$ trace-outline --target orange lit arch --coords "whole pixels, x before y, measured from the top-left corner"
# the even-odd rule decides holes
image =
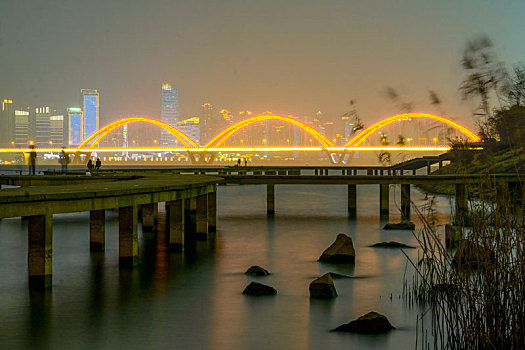
[[[199,145],[189,137],[185,134],[176,128],[170,125],[160,121],[153,119],[149,118],[137,117],[132,117],[119,120],[108,125],[100,129],[91,135],[78,146],[79,149],[84,147],[91,141],[93,141],[88,148],[92,148],[105,136],[110,132],[115,129],[126,124],[137,122],[144,122],[156,125],[164,129],[172,134],[186,146],[191,148],[195,147],[199,147]]]
[[[260,115],[243,120],[231,126],[224,130],[207,143],[205,147],[207,148],[212,147],[218,147],[239,130],[249,125],[257,122],[274,120],[281,121],[297,126],[309,134],[322,144],[325,147],[334,147],[335,145],[324,135],[314,128],[291,117],[288,117],[276,115]]]
[[[439,116],[430,114],[422,113],[404,113],[406,114],[401,114],[390,117],[372,125],[364,130],[348,142],[344,147],[356,147],[358,146],[378,130],[396,121],[404,119],[421,118],[425,118],[434,120],[439,121],[448,125],[456,129],[465,135],[473,142],[478,142],[481,140],[479,136],[467,128],[449,119]]]

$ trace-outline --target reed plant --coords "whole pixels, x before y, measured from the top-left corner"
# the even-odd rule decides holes
[[[431,349],[525,349],[525,224],[522,210],[516,207],[517,196],[521,196],[519,203],[523,203],[521,194],[517,194],[515,185],[510,192],[508,185],[499,183],[487,176],[479,185],[482,191],[476,191],[479,197],[469,201],[469,228],[460,219],[458,223],[463,234],[455,249],[446,246],[444,238],[434,225],[432,203],[415,210],[423,224],[423,228],[414,234],[421,248],[417,260],[407,257],[408,261],[414,268],[415,272],[410,282],[405,276],[404,297],[409,305],[418,304],[425,310],[418,318],[418,326],[416,348]],[[496,193],[496,196],[491,195],[484,199],[484,193]],[[430,320],[430,324],[424,324],[422,320]]]

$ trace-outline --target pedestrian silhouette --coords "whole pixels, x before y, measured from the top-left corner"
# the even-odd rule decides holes
[[[65,147],[62,147],[61,153],[59,156],[59,161],[61,165],[61,171],[63,172],[67,172],[67,168],[69,161],[69,156],[65,151]]]
[[[244,159],[244,166],[247,167],[247,159]]]
[[[241,160],[240,157],[237,161],[237,166],[239,166],[240,168],[241,164]]]
[[[30,145],[29,148],[30,148],[29,157],[29,174],[32,175],[36,175],[36,159],[37,155],[35,150],[35,146],[34,145]]]
[[[90,158],[87,164],[87,167],[90,173],[94,172],[93,171],[93,167],[94,169],[93,163],[91,159]]]
[[[99,170],[101,166],[101,162],[100,158],[97,158],[95,165],[95,170],[97,171]]]

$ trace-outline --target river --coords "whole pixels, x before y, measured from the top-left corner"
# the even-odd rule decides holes
[[[0,225],[0,349],[114,349],[118,348],[179,349],[413,349],[416,339],[416,318],[424,309],[407,305],[402,297],[403,281],[407,260],[400,250],[369,248],[372,243],[391,240],[417,245],[410,231],[384,231],[379,216],[379,186],[358,185],[357,220],[349,220],[346,211],[346,186],[276,185],[276,213],[273,218],[266,215],[265,186],[249,186],[219,186],[218,191],[218,224],[216,238],[196,243],[194,254],[168,253],[162,219],[158,234],[139,232],[141,265],[133,270],[118,270],[118,218],[115,211],[107,211],[106,252],[89,253],[89,212],[54,215],[53,288],[45,292],[29,292],[27,285],[27,223],[19,218],[1,219]],[[396,329],[387,334],[374,336],[334,333],[328,331],[373,310],[387,316]],[[317,262],[318,257],[335,239],[339,232],[352,237],[356,251],[356,265],[331,265]],[[330,271],[356,277],[335,280],[338,297],[332,300],[310,300],[308,286],[314,278]],[[254,297],[242,295],[242,290],[252,279],[273,286],[279,293],[271,297]],[[449,198],[438,196],[436,205],[438,224],[446,223],[450,214]],[[399,221],[399,187],[391,186],[390,221]],[[267,277],[247,277],[243,272],[252,265],[261,265],[272,273]],[[420,206],[424,201],[424,194],[412,187],[412,200]],[[417,258],[418,249],[409,249],[405,252],[413,259]],[[411,212],[417,228],[422,227]]]

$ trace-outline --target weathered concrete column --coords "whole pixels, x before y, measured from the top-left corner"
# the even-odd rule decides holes
[[[380,184],[380,217],[388,219],[389,213],[389,184]]]
[[[270,215],[274,215],[275,201],[274,183],[268,183],[267,186],[267,214]]]
[[[28,266],[29,288],[40,289],[51,287],[52,283],[52,214],[44,214],[46,215],[28,216]]]
[[[206,240],[208,237],[208,194],[197,196],[196,221],[196,238],[199,240]]]
[[[314,169],[314,175],[318,175],[318,169]]]
[[[348,187],[348,212],[349,218],[354,218],[356,217],[357,207],[357,189],[355,184],[349,184]]]
[[[408,221],[410,220],[410,184],[401,184],[401,220]]]
[[[148,203],[150,204],[145,204],[141,205],[142,219],[142,226],[144,231],[152,231],[156,230],[156,223],[158,220],[158,203]]]
[[[416,175],[416,171],[418,170],[414,169],[412,171],[413,176],[414,175]]]
[[[431,166],[430,161],[427,161],[427,175],[431,174]]]
[[[443,165],[443,161],[441,160],[439,160],[439,169],[441,169]]]
[[[105,210],[94,210],[90,212],[90,251],[97,252],[105,250]]]
[[[455,224],[464,225],[468,223],[468,207],[467,203],[466,184],[455,184],[455,209],[456,213],[455,220]]]
[[[215,192],[212,192],[208,193],[208,231],[211,232],[215,232],[216,230],[216,223],[217,201],[217,193]]]
[[[169,248],[171,251],[175,251],[179,252],[183,251],[184,245],[184,237],[185,215],[185,206],[184,199],[180,199],[182,200],[177,200],[165,203],[169,206],[168,217],[169,235],[170,237]]]
[[[184,199],[184,231],[187,236],[185,237],[190,237],[195,240],[196,230],[196,213],[197,201],[196,197],[192,197]]]
[[[120,267],[132,267],[138,265],[138,240],[137,236],[138,214],[137,204],[132,206],[124,207],[119,208],[119,263]]]

